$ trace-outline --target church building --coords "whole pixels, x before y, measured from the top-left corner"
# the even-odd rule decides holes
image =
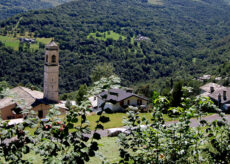
[[[44,81],[43,94],[42,92],[19,86],[14,88],[9,91],[12,96],[3,98],[4,99],[0,99],[0,109],[1,117],[3,120],[12,119],[22,118],[24,117],[21,113],[23,109],[22,104],[26,104],[23,106],[32,107],[30,108],[36,112],[37,112],[39,118],[44,118],[48,113],[52,105],[56,106],[61,112],[63,114],[65,114],[66,110],[65,105],[60,103],[59,98],[59,48],[57,44],[53,41],[50,42],[50,43],[46,45],[45,49],[44,68]]]

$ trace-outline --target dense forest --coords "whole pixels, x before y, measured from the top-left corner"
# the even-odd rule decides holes
[[[1,0],[0,3],[0,20],[3,19],[5,19],[17,14],[30,10],[41,9],[45,9],[50,8],[68,1],[69,0],[22,0]]]
[[[61,92],[69,92],[77,89],[83,83],[89,84],[91,82],[90,77],[90,73],[94,66],[104,63],[110,63],[115,69],[115,73],[121,77],[123,85],[133,85],[138,83],[149,82],[153,83],[170,79],[191,79],[199,76],[205,73],[209,73],[218,75],[219,65],[228,62],[230,56],[229,51],[230,21],[230,7],[227,1],[223,0],[202,0],[198,1],[190,0],[163,0],[158,4],[152,3],[155,1],[137,0],[80,0],[64,4],[48,10],[32,11],[18,15],[0,23],[1,35],[7,35],[10,31],[14,30],[18,33],[23,33],[28,32],[33,33],[35,37],[54,37],[59,44],[61,49],[60,54],[61,73],[60,74],[60,86]],[[36,51],[29,50],[18,52],[1,45],[0,54],[0,80],[6,80],[12,85],[31,83],[42,88],[43,66],[43,49]],[[107,36],[108,32],[112,32],[120,37],[117,39]],[[137,36],[141,36],[149,38],[148,40],[136,40]]]

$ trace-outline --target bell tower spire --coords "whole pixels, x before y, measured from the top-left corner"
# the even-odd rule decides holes
[[[59,48],[57,44],[56,44],[53,39],[50,43],[45,46],[45,52],[44,77],[44,89],[43,87],[44,93],[44,99],[55,102],[58,102],[59,100]]]

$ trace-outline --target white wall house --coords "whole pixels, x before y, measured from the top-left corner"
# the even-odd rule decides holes
[[[114,112],[121,111],[128,107],[128,106],[143,107],[147,107],[148,99],[133,93],[132,92],[131,90],[119,89],[111,89],[107,91],[106,91],[94,96],[90,97],[89,99],[91,103],[94,110],[95,111],[99,111],[101,110],[101,106],[105,101],[106,103],[103,109],[107,109],[108,108]]]

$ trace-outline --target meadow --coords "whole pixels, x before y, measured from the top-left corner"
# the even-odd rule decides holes
[[[105,41],[110,38],[111,39],[115,40],[119,40],[121,38],[122,40],[126,39],[126,37],[115,32],[111,30],[112,31],[100,32],[91,33],[86,37],[88,38],[92,37],[99,40],[103,40]]]
[[[5,35],[7,36],[0,35],[0,42],[2,42],[7,47],[9,47],[17,51],[18,49],[19,51],[19,47],[20,43],[19,38],[30,38],[30,37],[26,35],[24,36],[16,35],[18,36],[9,35]],[[34,38],[36,39],[36,43],[32,44],[30,44],[30,48],[31,50],[35,50],[39,49],[39,43],[46,44],[47,44],[53,39],[51,38]]]

